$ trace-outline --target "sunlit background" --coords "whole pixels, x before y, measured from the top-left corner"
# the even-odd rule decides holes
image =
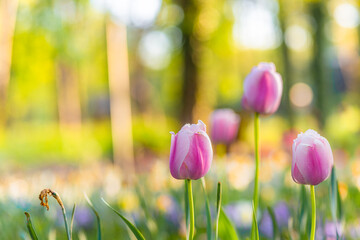
[[[242,194],[224,196],[224,201],[230,204],[241,196],[245,199],[239,203],[241,220],[251,224],[251,204],[245,190],[251,189],[253,162],[253,130],[251,113],[244,111],[241,106],[244,78],[258,62],[274,62],[284,81],[284,91],[280,108],[275,115],[261,119],[261,150],[263,173],[261,177],[263,201],[277,202],[280,195],[286,200],[291,198],[285,192],[297,192],[297,185],[292,182],[289,167],[291,163],[291,143],[298,133],[313,128],[326,137],[332,146],[340,183],[342,200],[360,199],[360,147],[359,143],[360,121],[360,8],[359,1],[351,0],[156,0],[0,0],[0,200],[15,201],[26,198],[32,204],[36,204],[37,193],[42,189],[49,186],[56,189],[70,206],[75,199],[81,199],[84,191],[90,195],[97,191],[114,200],[128,212],[140,206],[131,184],[146,182],[141,178],[150,178],[151,186],[150,192],[157,193],[153,203],[161,210],[172,204],[169,189],[182,189],[182,184],[171,178],[168,169],[168,160],[170,145],[170,131],[178,131],[184,123],[195,122],[200,119],[208,125],[211,112],[218,108],[231,108],[241,116],[238,140],[230,148],[229,153],[225,156],[221,147],[217,147],[209,183],[211,189],[219,179],[226,179],[229,188]],[[348,209],[356,209],[350,216],[350,221],[359,224],[359,201],[354,200]],[[79,239],[87,235],[85,230],[79,233]],[[278,195],[277,186],[282,186],[282,194]],[[183,225],[178,232],[184,232]]]

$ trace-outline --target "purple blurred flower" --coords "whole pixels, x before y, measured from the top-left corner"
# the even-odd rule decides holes
[[[79,228],[89,229],[93,226],[94,220],[94,216],[90,209],[86,207],[82,206],[77,206],[76,209],[75,213],[74,218],[75,225]]]
[[[156,201],[157,209],[165,218],[167,222],[176,227],[180,227],[180,223],[183,216],[181,207],[180,206],[176,199],[170,195],[165,194],[160,196],[159,196]]]
[[[288,228],[288,224],[290,217],[290,212],[288,207],[285,202],[279,202],[273,209],[278,229],[281,231]],[[265,237],[269,238],[273,238],[274,233],[273,230],[273,224],[272,219],[269,212],[265,211],[262,217],[259,227],[259,232]]]
[[[342,236],[342,229],[340,224],[332,221],[326,221],[325,226],[325,236],[328,238],[332,238],[336,239],[337,235],[340,236]]]
[[[337,236],[339,236],[339,240],[340,239],[344,239],[343,234],[343,228],[341,224],[339,222],[337,223],[333,221],[326,221],[324,225],[319,225],[319,226],[316,233],[317,240],[318,239],[335,240],[338,239]]]
[[[277,110],[280,104],[281,96],[282,96],[283,84],[280,74],[276,72],[275,64],[271,63],[260,63],[259,65],[253,68],[246,78],[244,82],[244,94],[242,100],[242,104],[245,109],[260,113],[265,115],[272,114]]]
[[[358,223],[354,224],[349,227],[349,232],[352,239],[360,239],[360,224]]]
[[[318,185],[318,184],[327,179],[331,171],[333,164],[333,156],[331,148],[329,142],[323,137],[319,135],[316,131],[309,129],[304,133],[300,133],[294,141],[293,146],[293,150],[292,167],[291,171],[293,180],[297,183],[302,184]]]
[[[206,133],[206,126],[203,122],[199,120],[197,124],[188,124],[184,125],[180,131],[176,134],[172,132],[170,155],[170,171],[172,176],[177,179],[191,179],[195,180],[200,178],[204,176],[209,170],[212,162],[213,155],[213,151],[210,139]]]
[[[228,144],[232,143],[235,139],[237,135],[238,130],[240,121],[240,117],[231,109],[217,109],[212,113],[211,118],[211,139],[215,144],[219,143]]]

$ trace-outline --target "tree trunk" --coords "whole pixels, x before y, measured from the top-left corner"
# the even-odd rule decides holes
[[[198,45],[198,41],[194,35],[194,31],[193,28],[197,13],[197,7],[193,0],[181,0],[181,5],[183,9],[184,13],[184,19],[181,27],[183,35],[184,44],[183,49],[183,73],[182,100],[181,119],[183,123],[192,123],[193,119],[193,112],[196,102],[196,97],[198,85],[198,70],[195,62],[196,58],[195,53]]]
[[[294,115],[289,96],[290,88],[292,86],[293,80],[293,67],[291,62],[289,50],[286,44],[285,40],[284,38],[281,45],[281,49],[284,69],[283,70],[283,79],[284,89],[283,94],[282,103],[284,106],[287,115],[287,119],[289,123],[291,129],[294,125]],[[286,29],[287,26],[286,21],[285,6],[285,0],[281,0],[280,2],[279,0],[280,7],[279,14],[280,26],[284,37]]]
[[[60,126],[68,126],[81,127],[81,110],[79,84],[76,75],[71,67],[67,64],[59,60],[57,68],[57,78],[58,100],[58,104],[59,118]]]
[[[106,28],[108,65],[110,101],[112,135],[114,160],[115,164],[120,166],[124,174],[126,174],[125,179],[131,182],[134,176],[135,169],[133,151],[132,126],[130,91],[129,72],[127,48],[127,41],[126,26],[116,24],[110,20],[108,20]]]
[[[313,40],[314,44],[313,49],[313,59],[312,70],[313,80],[315,85],[316,101],[316,113],[319,120],[320,128],[324,127],[326,119],[328,107],[327,100],[331,99],[325,99],[326,95],[331,97],[328,87],[329,84],[325,84],[325,72],[324,70],[325,66],[324,62],[325,46],[325,31],[324,27],[325,17],[325,12],[326,8],[321,0],[316,2],[310,3],[310,8],[311,14],[314,19],[316,23],[316,27],[314,36]]]

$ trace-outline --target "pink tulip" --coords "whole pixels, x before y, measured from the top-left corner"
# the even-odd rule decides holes
[[[294,141],[293,146],[293,152],[292,167],[291,171],[293,180],[297,183],[302,184],[316,185],[327,179],[331,171],[333,164],[333,156],[331,148],[329,142],[323,137],[319,135],[316,131],[309,129],[304,133],[300,133]]]
[[[206,133],[206,126],[203,122],[199,120],[197,124],[188,124],[184,125],[180,131],[176,134],[172,132],[170,155],[170,171],[173,177],[177,179],[190,179],[194,180],[198,179],[202,177],[209,171],[212,161],[213,155],[213,151],[210,139]]]
[[[240,118],[233,110],[229,109],[218,109],[213,112],[211,116],[211,138],[214,143],[220,143],[229,144],[234,141],[237,135],[238,130],[240,121]]]
[[[242,104],[245,109],[260,113],[265,115],[272,114],[277,110],[280,104],[282,93],[283,86],[282,79],[279,73],[276,72],[275,65],[272,63],[260,63],[259,65],[253,68],[246,78],[244,82],[244,94],[242,100]]]

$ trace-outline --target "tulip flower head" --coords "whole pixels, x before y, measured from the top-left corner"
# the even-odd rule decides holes
[[[253,68],[246,78],[244,82],[244,94],[242,100],[242,104],[245,109],[253,111],[264,115],[268,115],[272,114],[277,111],[280,104],[282,93],[283,87],[283,83],[280,74],[276,72],[275,64],[271,63],[260,63],[259,65]]]
[[[329,174],[330,175],[333,164],[333,156],[331,148],[329,142],[323,137],[319,135],[316,131],[309,129],[304,133],[300,133],[294,141],[293,146],[293,150],[292,167],[291,171],[293,180],[297,183],[302,184],[317,185],[328,178]]]
[[[229,144],[234,141],[237,135],[238,130],[240,121],[240,117],[231,109],[217,109],[212,113],[211,118],[211,138],[214,143],[218,143]]]
[[[194,180],[198,179],[202,177],[209,171],[212,161],[213,155],[213,151],[210,139],[206,132],[206,126],[203,122],[199,120],[197,124],[188,124],[184,125],[180,131],[176,134],[172,132],[170,155],[170,171],[173,177],[177,179],[190,179]]]

